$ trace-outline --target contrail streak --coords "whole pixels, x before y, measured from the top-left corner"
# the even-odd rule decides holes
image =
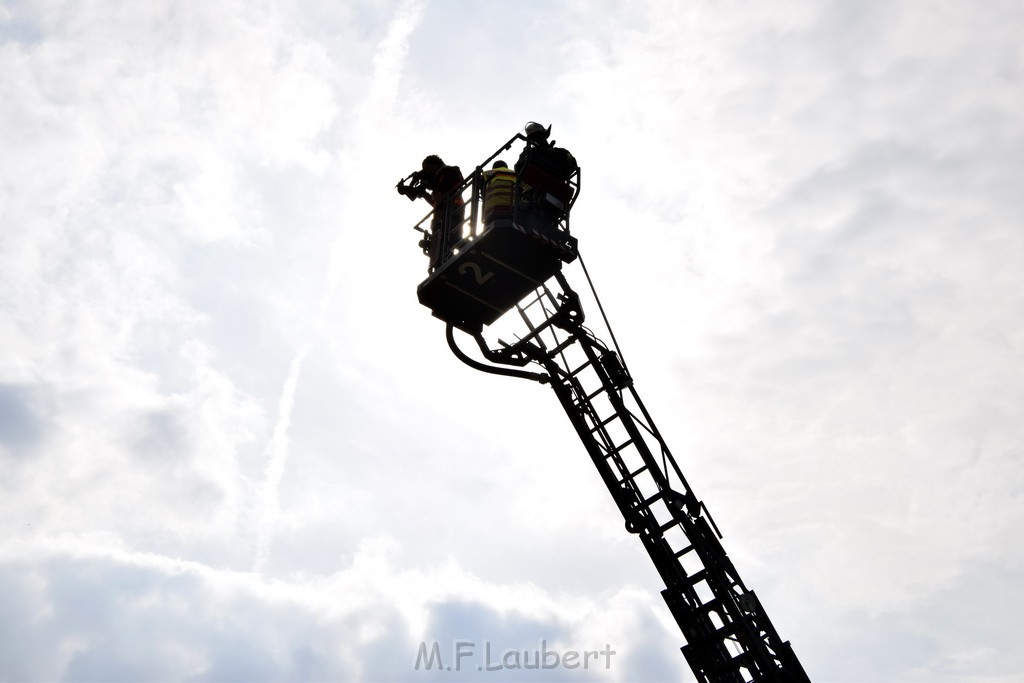
[[[333,244],[328,271],[328,286],[318,305],[309,339],[302,345],[291,361],[278,403],[278,418],[267,449],[268,461],[263,482],[259,490],[259,505],[257,525],[258,536],[254,571],[262,571],[270,557],[280,511],[280,485],[286,468],[289,452],[289,429],[302,367],[314,343],[323,331],[331,305],[340,283],[344,236],[341,232]],[[381,136],[369,132],[379,127],[383,112],[393,106],[398,94],[398,87],[406,55],[409,36],[419,21],[422,10],[420,2],[406,2],[391,21],[375,56],[371,90],[367,99],[360,108],[352,140],[354,145],[367,145],[375,142]]]

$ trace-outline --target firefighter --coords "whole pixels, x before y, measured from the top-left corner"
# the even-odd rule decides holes
[[[504,161],[498,160],[492,166],[491,170],[484,171],[483,223],[485,227],[489,226],[492,222],[498,219],[511,219],[513,215],[513,205],[516,176],[514,172],[510,170]]]
[[[430,258],[430,269],[434,270],[451,252],[455,244],[461,239],[462,226],[465,216],[464,200],[456,190],[464,183],[464,178],[459,167],[447,165],[438,155],[429,155],[421,162],[421,171],[411,174],[412,185],[406,186],[403,181],[398,187],[398,192],[412,199],[425,198],[434,209],[431,223],[430,234],[424,245]]]
[[[515,173],[520,186],[519,204],[517,208],[516,222],[535,233],[550,237],[557,228],[560,220],[565,216],[572,193],[570,179],[578,168],[574,158],[566,149],[557,147],[550,139],[551,126],[545,127],[535,122],[529,122],[525,128],[526,145],[515,165]]]

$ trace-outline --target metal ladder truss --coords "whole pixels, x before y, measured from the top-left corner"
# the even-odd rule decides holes
[[[541,381],[553,389],[625,520],[626,530],[638,536],[666,585],[661,593],[687,641],[681,650],[698,681],[809,681],[789,643],[782,641],[753,591],[747,589],[720,542],[721,536],[707,509],[691,489],[640,398],[618,354],[586,328],[579,298],[560,272],[516,306],[519,318],[515,341],[489,344],[480,333],[472,335],[488,364],[474,360],[457,347],[449,324],[448,340],[456,355],[477,369]],[[529,364],[541,365],[545,373],[534,373],[518,369]],[[501,321],[515,317],[510,311]]]

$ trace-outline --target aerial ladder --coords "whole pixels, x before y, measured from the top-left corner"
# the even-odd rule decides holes
[[[681,651],[698,682],[809,682],[789,642],[781,639],[755,593],[747,588],[720,542],[721,535],[708,510],[689,485],[637,391],[605,319],[613,344],[607,345],[588,329],[580,300],[560,267],[579,258],[577,241],[569,233],[570,210],[580,191],[580,171],[571,157],[548,140],[549,131],[531,123],[526,134],[517,134],[473,171],[452,194],[414,227],[434,241],[428,277],[418,286],[418,300],[447,324],[446,337],[452,352],[467,365],[489,373],[533,380],[551,387],[621,513],[628,532],[637,535],[665,584],[662,595],[686,641]],[[488,164],[522,143],[513,181],[510,172],[484,170]],[[497,177],[515,183],[504,196],[509,202],[496,207],[490,189]],[[483,329],[496,324],[513,335],[509,341],[484,339]],[[458,344],[456,330],[473,339],[479,353],[475,359]]]

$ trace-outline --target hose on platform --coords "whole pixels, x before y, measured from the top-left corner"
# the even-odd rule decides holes
[[[454,325],[448,324],[446,328],[446,338],[453,354],[463,362],[473,368],[488,373],[527,379],[541,383],[547,383],[550,379],[548,375],[541,373],[535,373],[485,364],[478,361],[470,357],[459,348],[454,338]]]

